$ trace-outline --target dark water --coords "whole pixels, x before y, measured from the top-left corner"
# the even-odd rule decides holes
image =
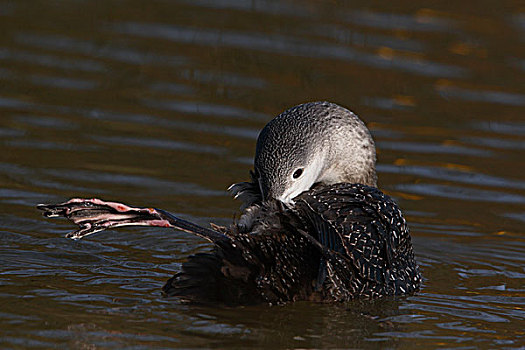
[[[522,1],[390,2],[194,0],[180,1],[0,1],[0,294],[0,348],[167,348],[171,347],[400,348],[517,348],[525,346],[525,9]],[[380,188],[398,200],[410,222],[417,256],[426,281],[421,294],[405,299],[330,305],[303,303],[274,307],[263,306],[231,309],[190,306],[160,297],[160,288],[189,254],[210,249],[206,242],[181,232],[148,228],[113,230],[76,243],[62,237],[72,226],[66,222],[46,220],[35,210],[36,203],[61,201],[74,196],[94,196],[161,208],[201,224],[229,222],[239,205],[224,191],[233,182],[247,179],[258,130],[277,113],[295,104],[324,98],[349,107],[366,120],[378,143]]]

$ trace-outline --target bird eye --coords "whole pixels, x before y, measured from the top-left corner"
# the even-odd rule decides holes
[[[298,169],[294,172],[292,176],[293,176],[294,180],[295,179],[299,178],[302,174],[303,173],[303,169],[301,168]]]

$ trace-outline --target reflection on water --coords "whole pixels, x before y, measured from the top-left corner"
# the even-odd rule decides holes
[[[421,348],[517,348],[524,343],[525,295],[525,244],[523,233],[525,219],[524,106],[525,53],[523,49],[524,9],[514,0],[497,7],[473,1],[423,6],[402,2],[364,5],[327,2],[206,0],[144,3],[129,1],[97,3],[0,2],[0,140],[3,150],[0,160],[0,291],[1,347],[115,347],[152,348],[184,347]],[[239,206],[224,191],[232,182],[247,179],[258,131],[274,114],[301,102],[325,99],[350,107],[367,121],[378,144],[380,187],[399,201],[411,225],[416,253],[426,279],[421,295],[399,300],[359,301],[342,305],[300,303],[279,307],[258,306],[235,309],[189,305],[160,297],[160,288],[189,254],[210,250],[208,243],[187,234],[143,227],[109,232],[76,243],[62,238],[72,227],[64,221],[45,221],[34,208],[36,203],[60,201],[73,196],[96,196],[165,209],[203,225],[228,223]]]

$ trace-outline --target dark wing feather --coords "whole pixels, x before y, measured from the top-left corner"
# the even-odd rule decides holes
[[[299,232],[295,216],[288,213],[279,202],[273,201],[258,207],[259,212],[256,216],[260,218],[249,232],[240,231],[235,225],[230,226],[226,235],[228,239],[215,241],[214,252],[193,255],[183,264],[181,272],[170,279],[164,288],[165,295],[177,296],[189,301],[200,302],[219,302],[231,305],[261,303],[283,303],[291,301],[308,299],[312,294],[313,282],[319,267],[320,253]]]
[[[228,189],[228,190],[234,198],[242,201],[241,210],[244,210],[249,207],[255,204],[260,204],[262,200],[262,194],[259,185],[258,179],[256,173],[250,170],[251,182],[243,182],[232,184]]]
[[[419,289],[420,275],[413,255],[408,228],[404,219],[396,203],[376,188],[358,184],[337,184],[329,186],[318,185],[296,198],[296,208],[299,216],[307,218],[313,236],[324,246],[343,255],[339,269],[335,269],[332,277],[339,280],[346,279],[342,294],[373,297],[383,295],[398,295],[411,293]],[[343,276],[343,264],[353,272],[345,271]]]

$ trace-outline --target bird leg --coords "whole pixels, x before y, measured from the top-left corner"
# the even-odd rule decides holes
[[[88,235],[111,228],[115,228],[125,226],[145,226],[168,227],[173,228],[194,234],[213,242],[223,239],[227,239],[227,236],[214,230],[208,229],[178,218],[171,214],[163,210],[152,208],[132,207],[122,203],[105,201],[98,199],[86,199],[74,198],[66,202],[58,204],[40,204],[36,207],[43,211],[43,216],[48,217],[64,217],[81,227],[77,230],[69,233],[65,237],[76,240],[80,239]]]

